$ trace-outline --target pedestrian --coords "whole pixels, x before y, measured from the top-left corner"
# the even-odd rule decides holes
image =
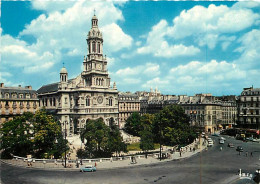
[[[248,152],[246,150],[246,158],[248,156]]]
[[[181,149],[180,151],[180,158],[181,156]]]
[[[192,149],[190,146],[190,151],[191,153]]]
[[[222,151],[222,147],[220,147],[220,151]]]
[[[97,165],[95,161],[95,163],[95,168]]]
[[[251,157],[253,157],[253,152],[251,152]]]

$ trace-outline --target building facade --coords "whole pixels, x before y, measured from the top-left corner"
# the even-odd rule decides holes
[[[249,88],[244,88],[244,89],[239,97],[238,95],[237,103],[238,109],[238,116],[237,121],[238,127],[242,128],[253,129],[260,129],[260,88],[255,88],[251,87]]]
[[[130,115],[134,112],[140,112],[140,102],[139,97],[135,94],[128,92],[125,93],[121,92],[120,92],[118,97],[119,113],[119,127],[120,129],[124,128],[125,122]]]
[[[102,34],[98,27],[98,20],[95,14],[92,18],[92,26],[87,36],[87,43],[88,51],[87,57],[84,57],[83,64],[83,71],[76,78],[68,80],[68,73],[65,67],[62,68],[60,72],[60,82],[55,83],[43,86],[37,91],[40,104],[40,107],[44,107],[55,115],[61,123],[63,131],[69,136],[74,134],[78,134],[85,125],[88,119],[95,119],[102,118],[107,125],[111,125],[111,123],[118,124],[118,92],[115,82],[111,88],[110,85],[110,78],[108,74],[106,57],[103,54],[103,39]]]
[[[0,85],[0,124],[13,119],[14,117],[22,114],[25,112],[29,112],[34,113],[38,110],[39,106],[37,95],[36,91],[31,89],[33,88],[30,86],[20,87],[22,86],[14,87],[5,87],[3,82]]]

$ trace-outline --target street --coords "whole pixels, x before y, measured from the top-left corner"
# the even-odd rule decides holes
[[[157,164],[143,166],[120,168],[115,169],[97,170],[97,172],[89,173],[82,173],[78,171],[69,171],[47,170],[15,167],[2,163],[1,168],[1,179],[3,184],[15,184],[19,183],[30,184],[41,184],[45,183],[50,184],[98,183],[108,184],[111,183],[161,183],[195,184],[202,183],[206,184],[213,183],[228,183],[237,178],[238,170],[241,168],[243,172],[253,173],[256,169],[260,168],[260,144],[252,142],[244,142],[225,136],[226,140],[225,143],[220,145],[218,141],[218,137],[212,137],[214,141],[214,146],[210,147],[206,150],[189,158]],[[244,150],[240,156],[236,150],[236,146],[242,146]],[[230,148],[226,145],[232,142],[235,146],[234,148]],[[220,146],[222,146],[222,151],[220,151]],[[246,151],[248,151],[248,156],[246,156]],[[253,156],[251,156],[250,152],[253,152]]]

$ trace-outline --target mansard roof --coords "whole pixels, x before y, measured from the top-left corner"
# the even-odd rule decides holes
[[[40,94],[52,92],[54,92],[58,91],[58,86],[59,82],[55,83],[54,83],[42,86],[41,88],[37,90],[37,93]]]

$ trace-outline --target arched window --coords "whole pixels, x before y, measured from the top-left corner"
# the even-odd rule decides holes
[[[89,46],[88,50],[89,48],[89,53],[91,53],[91,45],[89,41],[88,48]]]
[[[86,100],[86,106],[90,106],[90,97],[87,97]]]
[[[92,52],[96,52],[96,42],[93,42],[92,45]]]
[[[99,54],[100,52],[100,42],[98,42],[98,47],[97,48]]]
[[[113,105],[112,101],[113,102],[112,98],[109,98],[109,106],[112,106]]]

